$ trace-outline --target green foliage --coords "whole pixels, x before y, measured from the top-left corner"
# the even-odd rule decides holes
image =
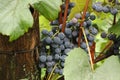
[[[100,66],[93,72],[91,71],[90,66],[86,52],[79,48],[77,48],[75,49],[70,52],[69,53],[68,57],[66,58],[64,72],[65,80],[120,80],[120,75],[119,77],[120,71],[120,60],[118,56],[112,56],[105,60],[104,63],[100,64],[102,66]]]
[[[120,71],[120,61],[118,56],[111,56],[110,58],[106,59],[104,63],[98,68],[96,70],[94,74],[94,79],[92,80],[120,80],[120,75],[119,77]]]
[[[27,29],[31,27],[32,27],[33,21],[33,19],[31,14],[29,10],[28,3],[29,5],[29,1],[27,0],[28,1],[18,0],[10,0],[6,1],[4,0],[0,0],[0,33],[2,33],[4,35],[10,36],[10,41],[12,41],[16,39],[22,35],[29,30]]]
[[[40,30],[47,29],[47,30],[51,30],[50,21],[45,18],[45,17],[41,15],[39,18],[39,20]]]
[[[91,74],[91,70],[89,62],[88,57],[86,52],[80,48],[75,48],[77,49],[74,49],[67,54],[69,54],[65,61],[64,73],[63,73],[65,77],[65,80],[91,80],[91,76],[92,78]]]
[[[60,6],[62,3],[62,1],[60,0],[43,0],[39,1],[39,3],[34,4],[34,8],[38,10],[40,13],[42,15],[46,18],[51,21],[52,20],[53,20],[57,18],[60,11]]]
[[[112,33],[110,32],[114,33],[119,36],[120,34],[120,18],[117,23],[110,28],[109,29],[109,33]]]

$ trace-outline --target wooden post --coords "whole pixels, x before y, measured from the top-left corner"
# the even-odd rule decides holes
[[[33,13],[34,23],[32,28],[26,33],[18,39],[12,42],[9,42],[9,38],[10,37],[6,36],[0,34],[0,51],[4,51],[2,52],[0,52],[0,80],[16,80],[25,79],[25,78],[29,80],[38,80],[38,71],[36,63],[37,63],[36,57],[36,53],[33,51],[35,50],[31,51],[21,52],[21,50],[28,50],[33,49],[38,45],[40,40],[39,39],[39,15],[37,11],[34,11]],[[7,53],[8,50],[8,52],[10,51],[14,51],[14,52]],[[15,50],[17,52],[18,50],[18,53],[15,53]],[[6,53],[4,52],[5,50],[6,52]]]

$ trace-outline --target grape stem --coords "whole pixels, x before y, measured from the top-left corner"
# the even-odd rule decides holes
[[[93,62],[94,64],[92,57],[90,50],[90,49],[87,38],[85,32],[84,27],[81,27],[85,40],[87,47],[90,59],[90,62],[92,71],[94,71],[94,65]]]
[[[62,32],[66,31],[65,30],[66,23],[68,11],[68,8],[70,0],[66,0],[65,5],[66,6],[65,9],[63,22],[62,27]]]
[[[78,45],[80,48],[80,42],[82,33],[81,32],[81,28],[83,25],[83,24],[85,17],[88,7],[89,3],[90,0],[86,0],[86,5],[85,5],[83,13],[81,22],[80,23],[80,28],[78,41]]]
[[[80,48],[80,42],[82,34],[83,33],[83,35],[84,35],[87,46],[90,59],[90,62],[92,71],[94,71],[94,66],[93,62],[94,58],[93,60],[92,57],[88,43],[88,42],[85,32],[84,33],[83,22],[84,22],[86,13],[88,9],[88,7],[90,0],[86,0],[86,2],[83,13],[81,22],[80,23],[80,28],[78,41],[78,45]],[[82,33],[81,32],[82,30]]]
[[[116,15],[115,13],[113,21],[113,25],[117,24],[116,23]]]
[[[50,74],[47,78],[47,80],[50,80],[52,76],[54,71],[58,64],[55,64]]]
[[[96,63],[106,58],[107,58],[113,54],[109,53],[105,53],[107,54],[103,53],[106,51],[104,50],[109,50],[113,43],[111,40],[105,47],[102,51],[103,52],[99,52],[101,53],[95,58],[94,63]]]

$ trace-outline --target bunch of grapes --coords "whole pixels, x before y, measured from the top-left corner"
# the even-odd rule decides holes
[[[111,33],[109,34],[108,34],[104,32],[102,32],[101,35],[102,38],[107,38],[112,41],[113,41],[113,43],[109,50],[107,52],[108,54],[119,55],[120,55],[119,51],[120,43],[120,36],[117,37],[116,34]]]
[[[110,6],[112,5],[105,4],[101,2],[95,2],[97,3],[93,3],[92,7],[95,11],[99,12],[110,13],[113,15],[116,15],[118,13],[118,9],[116,8],[114,7],[116,6]],[[118,5],[116,2],[115,5]]]
[[[79,33],[81,31],[80,28],[80,24],[82,24],[81,21],[83,13],[77,13],[71,20],[67,21],[66,22],[66,26],[64,32],[62,32],[62,25],[64,24],[60,24],[57,18],[56,20],[55,20],[50,23],[52,27],[51,31],[43,30],[42,31],[41,43],[42,43],[40,50],[40,56],[39,58],[40,62],[39,67],[42,68],[46,68],[47,73],[51,73],[54,68],[54,71],[52,72],[62,75],[64,66],[65,58],[69,55],[67,54],[71,51],[70,50],[76,47],[78,47],[78,43]],[[94,41],[94,37],[98,32],[98,30],[94,27],[92,25],[92,21],[96,19],[95,15],[91,14],[89,13],[91,12],[86,12],[85,19],[83,23],[83,27],[88,41],[89,47],[92,46],[92,45]],[[88,52],[86,43],[84,35],[82,34],[80,42],[80,48],[84,49],[87,53]],[[74,3],[69,3],[69,9],[71,9],[73,7]],[[64,4],[61,6],[65,6]]]

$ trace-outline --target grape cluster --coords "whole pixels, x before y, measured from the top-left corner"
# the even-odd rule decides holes
[[[62,31],[61,33],[62,25],[63,24],[59,24],[55,26],[55,24],[52,25],[52,27],[51,31],[43,30],[42,31],[42,35],[41,39],[42,37],[41,43],[44,45],[41,45],[40,56],[39,58],[40,62],[39,67],[42,68],[46,68],[48,73],[50,73],[53,69],[53,68],[57,63],[57,66],[54,71],[54,73],[62,74],[64,66],[65,59],[67,56],[69,51],[74,48],[77,47],[78,43],[78,38],[80,30],[79,31],[80,27],[79,29],[81,23],[80,22],[82,13],[77,13],[73,19],[72,17],[72,20],[66,22],[66,25],[64,33]],[[85,33],[87,37],[89,46],[93,46],[92,45],[94,41],[94,37],[98,32],[98,30],[94,27],[92,25],[92,20],[95,20],[95,15],[91,14],[88,12],[86,12],[85,20],[83,24],[84,30],[85,28]],[[82,38],[80,43],[80,47],[83,49],[87,52],[87,47],[84,36],[82,34]]]
[[[53,69],[55,65],[57,65],[54,70],[53,72],[58,74],[62,75],[64,66],[65,59],[70,51],[72,49],[76,47],[78,47],[78,42],[79,32],[81,31],[80,28],[81,20],[83,13],[77,13],[71,20],[67,21],[66,20],[66,25],[65,30],[66,31],[62,32],[62,25],[64,24],[60,24],[57,18],[56,20],[55,20],[50,23],[50,24],[52,27],[51,31],[45,30],[45,29],[40,33],[42,33],[41,40],[42,46],[41,44],[40,51],[40,56],[39,58],[40,62],[39,67],[42,68],[46,68],[47,73],[51,73],[51,72]],[[86,12],[85,19],[83,23],[83,26],[85,30],[84,29],[88,42],[89,46],[93,46],[92,45],[94,41],[94,37],[98,32],[98,30],[94,27],[92,25],[92,21],[96,19],[95,15],[91,14],[89,13],[91,12]],[[87,47],[83,33],[80,41],[80,48],[84,49],[87,53],[88,52]],[[68,16],[69,14],[69,12],[75,4],[73,3],[69,3]],[[62,8],[64,11],[65,6],[63,3]]]
[[[102,38],[107,38],[112,41],[113,41],[113,44],[107,52],[107,53],[115,55],[120,55],[119,51],[120,43],[120,36],[117,37],[115,33],[114,35],[113,33],[108,34],[104,32],[102,32],[101,35]]]
[[[40,42],[44,45],[41,46],[40,59],[39,57],[40,61],[39,67],[41,68],[45,67],[47,68],[47,72],[50,73],[55,65],[56,63],[57,65],[57,66],[54,71],[56,73],[62,74],[63,70],[62,69],[64,66],[65,59],[68,54],[68,52],[72,49],[73,49],[74,46],[66,36],[63,32],[55,33],[52,31],[43,30],[42,33],[44,37],[42,41]]]
[[[97,3],[93,3],[92,7],[95,11],[100,12],[109,13],[109,11],[112,15],[116,15],[118,13],[118,9],[114,7],[112,7],[109,5],[103,5],[103,3],[99,2],[95,2]],[[116,3],[116,5],[117,5],[117,4]]]

